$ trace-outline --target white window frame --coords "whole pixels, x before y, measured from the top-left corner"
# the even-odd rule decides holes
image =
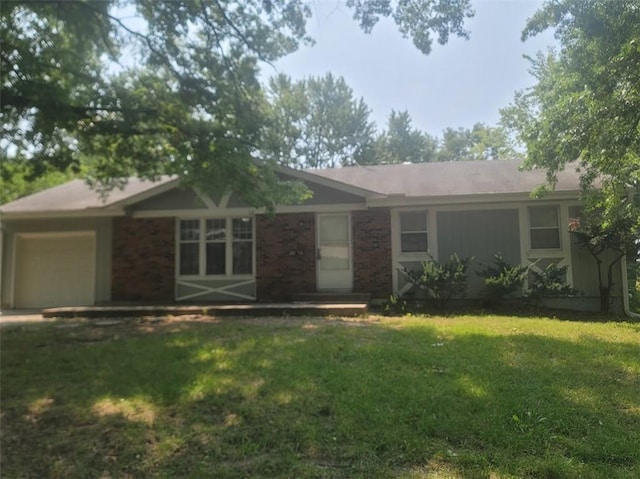
[[[556,204],[550,204],[546,205],[529,205],[527,208],[527,240],[530,252],[537,254],[544,253],[557,253],[563,251],[563,232],[561,228],[563,217],[560,206]],[[531,232],[534,230],[550,230],[553,229],[557,229],[558,233],[558,247],[550,248],[535,248],[532,243],[531,238]],[[554,208],[556,213],[557,221],[557,226],[532,226],[531,215],[532,210],[537,208]]]
[[[413,256],[418,257],[424,257],[430,254],[431,250],[430,224],[429,217],[429,210],[422,208],[418,209],[402,209],[397,211],[397,226],[398,250],[399,256],[405,257],[409,257]],[[424,233],[426,236],[427,248],[423,251],[402,251],[402,237],[403,233]],[[421,213],[424,217],[426,230],[416,230],[402,232],[402,215],[408,213],[412,214]]]
[[[211,279],[232,278],[245,278],[247,279],[255,277],[256,261],[256,224],[255,217],[246,215],[239,215],[237,216],[188,218],[176,218],[176,276],[180,279],[200,279],[207,278]],[[252,224],[251,227],[251,251],[252,256],[251,273],[233,274],[233,219],[249,218]],[[206,247],[208,243],[214,243],[218,241],[207,241],[206,234],[206,224],[208,220],[225,220],[225,274],[206,274]],[[181,244],[191,242],[181,240],[181,225],[182,221],[195,221],[199,221],[198,258],[198,274],[181,274],[180,253]],[[249,240],[242,240],[242,242],[249,242]]]

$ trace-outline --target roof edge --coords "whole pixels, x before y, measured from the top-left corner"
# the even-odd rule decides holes
[[[4,212],[0,211],[0,220],[21,220],[44,219],[81,218],[112,217],[126,216],[125,210],[121,208],[112,208],[108,209],[98,208],[88,208],[80,210],[68,210],[66,211],[56,210],[25,212]]]
[[[164,182],[159,181],[155,182],[148,180],[152,183],[158,183],[154,186],[150,186],[150,188],[128,197],[122,199],[113,203],[107,204],[101,208],[105,210],[115,208],[126,207],[152,197],[156,196],[172,189],[181,183],[181,178],[178,176],[172,176]]]
[[[300,180],[313,182],[321,185],[366,198],[376,197],[385,196],[378,192],[355,186],[341,181],[315,174],[311,171],[307,170],[299,170],[287,167],[276,165],[275,170],[279,173],[292,176]]]

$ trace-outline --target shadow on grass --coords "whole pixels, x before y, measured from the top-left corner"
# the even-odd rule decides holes
[[[640,354],[638,341],[612,341],[584,334],[580,339],[518,332],[500,333],[480,328],[458,331],[426,320],[403,323],[346,323],[308,320],[246,323],[235,321],[193,326],[142,336],[121,332],[96,334],[91,326],[70,332],[52,329],[2,333],[2,468],[7,477],[427,477],[635,477],[640,474]]]

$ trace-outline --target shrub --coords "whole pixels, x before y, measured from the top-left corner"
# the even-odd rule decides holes
[[[478,271],[478,275],[484,278],[484,282],[486,287],[486,295],[490,302],[495,303],[499,302],[508,297],[521,293],[529,267],[520,265],[512,265],[505,261],[501,253],[496,253],[493,258],[493,263]]]
[[[530,282],[528,295],[534,299],[538,299],[546,297],[562,297],[575,296],[578,292],[566,283],[567,270],[568,266],[563,266],[559,267],[554,264],[550,264],[542,271],[538,271],[532,270],[531,274],[532,278]]]
[[[629,292],[629,306],[631,311],[638,313],[640,313],[640,258],[634,260],[633,257],[629,257],[627,264],[627,272]]]
[[[635,288],[631,284],[630,291],[630,310],[637,313],[640,313],[640,279],[638,279],[635,284]]]
[[[467,275],[467,271],[472,258],[467,258],[461,259],[454,253],[446,263],[440,263],[432,259],[422,262],[422,270],[404,270],[410,282],[421,290],[426,291],[428,298],[435,300],[439,307],[444,307],[449,300],[454,297],[463,297],[466,292],[468,284]]]
[[[403,299],[395,295],[390,295],[388,299],[384,302],[383,307],[383,313],[386,315],[405,315],[408,311],[408,307],[407,302]]]

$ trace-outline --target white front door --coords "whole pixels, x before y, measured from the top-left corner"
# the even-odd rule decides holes
[[[350,219],[349,214],[322,214],[318,216],[317,262],[318,282],[317,286],[319,291],[351,291],[353,279],[351,250]]]

